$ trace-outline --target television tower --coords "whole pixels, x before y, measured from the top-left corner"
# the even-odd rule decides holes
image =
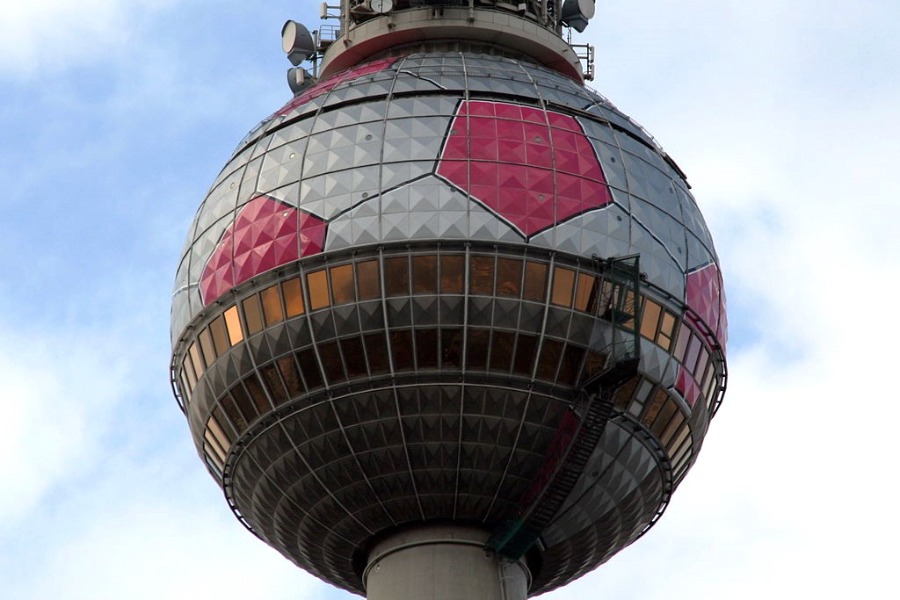
[[[290,20],[281,31],[293,98],[249,133],[218,176],[196,214],[177,272],[172,309],[172,384],[199,453],[239,521],[298,566],[334,585],[373,599],[521,599],[557,588],[597,567],[652,527],[694,462],[726,387],[726,318],[722,280],[711,237],[680,168],[644,129],[583,83],[593,75],[593,48],[570,43],[571,30],[582,31],[594,14],[593,0],[345,0],[321,7],[323,22],[314,33]]]

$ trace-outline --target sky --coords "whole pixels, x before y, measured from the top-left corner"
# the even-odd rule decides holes
[[[896,452],[900,394],[894,386],[900,314],[890,303],[900,295],[900,35],[900,4],[893,1],[781,0],[603,1],[580,41],[596,45],[596,88],[649,130],[686,173],[717,244],[729,302],[728,389],[694,468],[677,491],[662,520],[639,541],[571,586],[543,596],[546,600],[602,599],[897,598],[895,548],[900,529]],[[169,386],[169,304],[177,260],[193,214],[222,165],[247,131],[291,96],[283,73],[290,66],[280,49],[280,27],[288,17],[317,28],[319,3],[308,0],[256,2],[188,0],[29,0],[0,6],[0,598],[11,600],[345,599],[352,597],[297,569],[240,526],[202,465]]]

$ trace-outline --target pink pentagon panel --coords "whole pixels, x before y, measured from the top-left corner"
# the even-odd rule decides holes
[[[727,340],[727,322],[722,278],[718,267],[715,263],[711,263],[686,275],[686,303],[706,324],[715,334],[718,342],[724,350]]]
[[[326,230],[326,223],[315,216],[292,207],[267,196],[258,196],[242,207],[233,222],[228,227],[207,261],[200,278],[200,292],[203,303],[207,305],[233,287],[259,274],[307,255],[315,254],[322,251]]]
[[[609,204],[612,200],[599,160],[577,120],[568,115],[510,103],[483,101],[463,101],[459,106],[449,131],[440,159],[437,174],[464,191],[518,229],[526,238],[577,215]]]
[[[300,106],[328,92],[340,84],[357,78],[384,70],[391,66],[397,61],[399,57],[389,57],[364,64],[337,74],[309,88],[291,100],[275,113],[272,117],[283,115]]]
[[[679,367],[675,386],[687,403],[689,407],[693,407],[700,396],[701,391],[693,376],[683,367]]]

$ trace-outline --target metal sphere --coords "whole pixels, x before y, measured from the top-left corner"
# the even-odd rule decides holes
[[[197,447],[235,513],[248,528],[299,566],[347,590],[362,593],[366,553],[386,535],[416,523],[456,521],[489,531],[492,551],[525,558],[532,575],[531,594],[551,590],[591,570],[640,536],[655,522],[696,457],[725,387],[725,313],[721,279],[711,238],[681,171],[646,132],[603,97],[557,72],[523,60],[489,55],[473,51],[398,53],[353,67],[308,87],[249,134],[225,166],[197,213],[178,269],[172,311],[172,377]]]

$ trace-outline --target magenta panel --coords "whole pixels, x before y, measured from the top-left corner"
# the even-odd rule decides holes
[[[676,388],[680,393],[690,407],[694,406],[701,393],[699,386],[691,374],[685,368],[679,367],[678,374],[676,381]]]
[[[607,205],[612,201],[601,166],[591,145],[576,119],[568,115],[510,103],[482,101],[463,101],[451,125],[436,173],[464,191],[509,222],[527,237],[581,213]]]
[[[727,323],[723,283],[720,271],[715,263],[711,263],[686,275],[686,303],[709,327],[716,335],[717,340],[724,350],[727,340]]]
[[[225,231],[202,272],[199,285],[203,304],[207,305],[233,287],[259,274],[302,257],[321,252],[326,232],[326,223],[313,215],[298,210],[266,196],[258,196],[242,207],[234,221]]]
[[[349,69],[311,87],[291,100],[269,118],[287,114],[292,110],[326,93],[340,84],[357,78],[384,70],[391,66],[397,61],[399,57],[388,57]]]

